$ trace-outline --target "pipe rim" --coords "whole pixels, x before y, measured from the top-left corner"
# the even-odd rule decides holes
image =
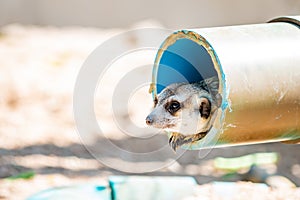
[[[295,25],[299,28],[300,28],[300,16],[281,16],[283,17],[279,17],[271,20],[267,23],[282,22],[289,23]]]
[[[157,76],[159,68],[160,61],[163,55],[164,51],[168,49],[168,47],[172,46],[177,40],[182,39],[187,39],[192,41],[205,48],[205,49],[209,55],[211,60],[212,60],[214,69],[216,70],[219,81],[219,92],[222,96],[222,100],[221,109],[217,109],[217,115],[213,123],[213,129],[202,139],[192,144],[187,145],[183,145],[182,148],[186,149],[193,150],[199,149],[204,147],[206,143],[211,143],[211,140],[218,144],[222,141],[218,141],[218,136],[222,133],[223,123],[225,117],[226,109],[231,106],[228,101],[228,86],[227,88],[225,73],[224,73],[219,59],[216,52],[212,46],[204,37],[197,33],[193,31],[185,30],[182,30],[175,32],[165,39],[158,51],[155,60],[152,73],[152,83],[150,84],[149,93],[152,93],[153,102],[157,97],[157,86],[156,88],[157,80]],[[207,142],[207,136],[211,135],[210,140],[209,138]]]

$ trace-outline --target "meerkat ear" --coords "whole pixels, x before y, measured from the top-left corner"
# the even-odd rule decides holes
[[[201,118],[207,119],[210,115],[211,111],[211,105],[210,101],[206,98],[205,97],[201,97],[199,100],[200,104],[199,106],[199,110]]]

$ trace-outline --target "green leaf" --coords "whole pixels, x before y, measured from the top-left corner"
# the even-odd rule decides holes
[[[8,177],[6,178],[10,180],[23,179],[30,179],[34,177],[35,176],[35,172],[31,171],[26,171],[28,172],[22,172],[16,175],[15,175]]]

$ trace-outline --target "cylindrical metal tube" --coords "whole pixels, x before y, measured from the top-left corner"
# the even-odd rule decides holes
[[[194,29],[175,32],[166,39],[157,54],[153,71],[153,79],[151,90],[154,98],[162,90],[164,85],[183,81],[176,74],[172,75],[172,70],[167,71],[168,67],[181,74],[190,82],[196,81],[217,75],[220,81],[219,92],[223,98],[222,106],[219,110],[212,130],[201,140],[184,148],[197,149],[213,146],[227,146],[267,142],[292,140],[300,138],[300,42],[299,17],[283,17],[270,21],[273,23],[212,28]],[[198,70],[199,76],[193,72],[192,67]]]

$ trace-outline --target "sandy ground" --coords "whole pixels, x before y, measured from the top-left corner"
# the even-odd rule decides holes
[[[128,107],[116,106],[119,123],[122,129],[131,130],[138,127],[142,130],[135,135],[120,133],[118,126],[114,125],[115,120],[111,110],[111,97],[119,79],[132,70],[132,66],[150,65],[133,74],[145,79],[144,83],[148,83],[151,78],[151,64],[155,55],[155,51],[138,52],[128,57],[121,58],[114,63],[114,71],[108,71],[101,81],[95,97],[95,113],[105,133],[105,139],[96,136],[94,125],[90,125],[90,132],[78,134],[76,130],[73,115],[73,104],[72,96],[77,75],[88,55],[101,43],[122,30],[106,30],[76,27],[63,28],[10,25],[0,29],[0,83],[1,87],[0,106],[0,199],[23,199],[41,190],[51,187],[90,182],[103,183],[109,175],[129,175],[112,168],[106,165],[118,166],[131,174],[140,166],[140,170],[153,171],[142,174],[151,176],[182,175],[194,176],[199,184],[206,184],[198,187],[197,193],[191,195],[191,199],[224,199],[219,195],[214,193],[212,181],[229,181],[252,180],[242,173],[230,178],[223,176],[227,173],[215,168],[213,159],[219,156],[226,157],[234,157],[259,152],[277,152],[279,156],[279,161],[272,169],[272,173],[285,177],[298,186],[300,185],[300,161],[299,154],[300,146],[277,143],[235,147],[205,151],[188,151],[180,156],[174,154],[167,146],[167,137],[161,134],[155,135],[150,135],[158,130],[145,129],[144,119],[151,106],[151,96],[147,93],[148,85],[143,85],[128,99],[124,96],[120,96],[121,101],[128,101]],[[243,199],[249,196],[253,199],[300,199],[299,189],[286,184],[279,185],[276,189],[269,188],[263,191],[255,190],[252,183],[237,183],[238,187],[236,199]],[[143,159],[130,156],[125,152],[149,153],[163,147],[167,147],[162,153],[154,153],[152,157]],[[21,179],[9,180],[7,177],[33,170],[36,174],[33,178],[26,180]],[[129,44],[138,46],[141,36],[133,36],[124,40]],[[118,152],[110,152],[108,140],[122,150]],[[104,165],[86,150],[88,149],[100,154],[99,160],[104,159]],[[161,26],[155,22],[144,22],[134,26]],[[82,123],[89,124],[89,119],[81,116]],[[264,181],[262,176],[258,176],[259,181]],[[142,137],[146,139],[137,140]]]

